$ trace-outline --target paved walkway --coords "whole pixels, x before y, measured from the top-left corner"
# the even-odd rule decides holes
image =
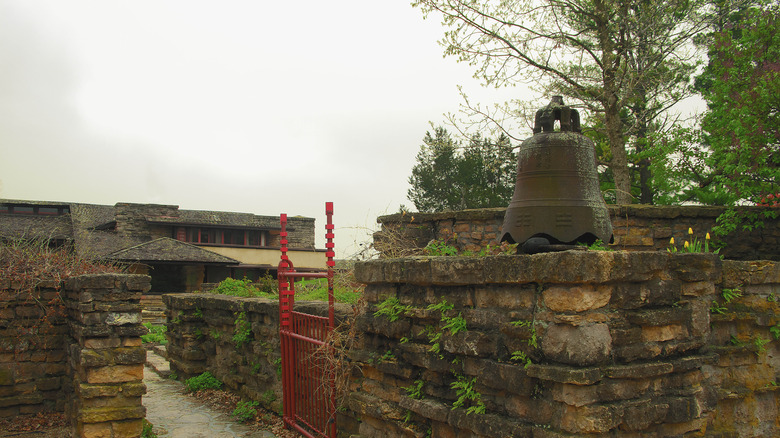
[[[161,438],[276,438],[274,434],[268,431],[257,431],[243,424],[235,422],[229,414],[215,411],[203,403],[194,398],[184,394],[184,387],[182,383],[160,377],[154,370],[160,370],[164,373],[167,362],[149,350],[144,375],[144,382],[147,387],[147,392],[143,399],[143,404],[147,407],[146,419],[153,424],[153,431]]]

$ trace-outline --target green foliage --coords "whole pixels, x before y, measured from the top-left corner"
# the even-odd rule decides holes
[[[184,383],[187,391],[190,392],[194,392],[206,389],[219,389],[222,387],[223,383],[211,374],[211,373],[207,371],[198,376],[187,379]]]
[[[276,367],[276,372],[278,377],[281,378],[282,376],[282,361],[281,357],[277,358],[273,361],[273,362]]]
[[[193,317],[201,319],[203,318],[202,310],[198,307],[196,307],[196,309],[194,313],[193,312]]]
[[[261,277],[257,279],[256,286],[257,288],[264,293],[269,295],[278,296],[278,279],[273,278],[270,274],[266,273]]]
[[[395,361],[396,357],[395,356],[391,350],[387,350],[378,360],[377,363],[390,362]]]
[[[270,406],[277,398],[276,394],[271,390],[266,390],[262,395],[262,401],[266,406]]]
[[[167,327],[163,325],[154,325],[148,322],[142,324],[150,331],[146,335],[141,335],[142,343],[158,343],[164,346],[168,342],[165,335],[167,331]]]
[[[519,320],[510,323],[516,327],[528,327],[530,336],[526,341],[529,346],[533,348],[538,348],[538,337],[534,325],[533,321]]]
[[[243,345],[249,342],[252,337],[251,323],[246,320],[246,313],[241,311],[234,322],[234,333],[232,339],[235,345],[236,349],[240,349]]]
[[[409,180],[411,187],[406,195],[420,212],[426,212],[507,206],[510,200],[515,186],[516,157],[508,137],[501,135],[496,141],[476,135],[472,137],[465,148],[442,127],[436,127],[433,134],[426,132]]]
[[[427,306],[427,310],[432,310],[439,311],[443,317],[445,313],[453,309],[454,309],[454,305],[450,303],[446,300],[442,300],[441,302]]]
[[[780,324],[778,324],[769,328],[770,332],[774,338],[776,340],[780,339]]]
[[[394,322],[398,320],[402,314],[410,310],[413,307],[406,305],[402,305],[398,299],[394,297],[386,299],[377,305],[377,309],[374,313],[374,317],[386,316],[390,322]]]
[[[461,312],[455,317],[442,317],[442,322],[444,322],[442,329],[445,330],[450,330],[450,335],[455,335],[462,331],[467,331],[467,321],[463,318]]]
[[[416,380],[413,384],[407,387],[402,387],[403,390],[405,390],[408,397],[419,400],[424,398],[424,394],[423,389],[425,382],[422,380]]]
[[[741,288],[737,287],[732,289],[726,288],[722,289],[722,293],[721,294],[727,305],[732,301],[738,298],[742,297]]]
[[[432,240],[424,249],[426,253],[431,256],[456,256],[458,252],[457,248],[449,244],[445,241],[436,240]]]
[[[769,339],[764,339],[758,336],[756,336],[753,341],[753,343],[756,349],[756,354],[759,355],[766,352],[766,350],[765,345],[772,341]]]
[[[725,306],[720,305],[717,301],[713,300],[711,305],[710,308],[710,312],[714,314],[725,314],[725,313],[727,309]]]
[[[443,324],[441,329],[429,325],[424,328],[431,346],[428,351],[437,354],[441,354],[441,349],[440,341],[444,330],[449,330],[453,336],[462,331],[467,331],[467,323],[460,312],[456,317],[450,317],[446,313],[454,309],[454,305],[443,299],[441,302],[427,306],[427,310],[440,311],[440,320]]]
[[[241,280],[230,278],[226,278],[215,288],[210,291],[210,293],[240,297],[257,297],[276,298],[276,295],[265,292],[255,287],[249,279],[245,278]]]
[[[595,251],[613,251],[615,250],[611,248],[606,245],[601,239],[597,239],[593,244],[587,245],[586,245],[588,250]]]
[[[260,404],[256,401],[239,401],[236,407],[231,414],[237,421],[242,422],[246,422],[255,418],[257,414],[257,410],[256,407]]]
[[[318,279],[310,279],[302,281],[296,281],[295,286],[296,292],[295,299],[304,301],[308,300],[317,301],[328,301],[328,285],[326,277]],[[362,291],[358,288],[346,287],[342,287],[335,281],[333,292],[335,301],[343,303],[352,304],[357,303],[362,296]]]
[[[481,400],[481,394],[474,389],[476,382],[476,377],[469,379],[458,374],[455,381],[451,383],[450,387],[456,391],[457,399],[453,404],[452,410],[468,405],[467,411],[467,415],[474,413],[479,414],[485,414],[486,407]]]
[[[709,108],[702,120],[703,150],[699,166],[699,177],[693,186],[695,194],[717,193],[720,205],[737,205],[747,203],[760,203],[764,195],[777,193],[780,186],[780,156],[777,152],[780,139],[780,69],[777,64],[780,54],[780,34],[776,31],[780,23],[780,10],[776,2],[764,7],[756,7],[723,17],[722,25],[709,37],[709,64],[695,82]],[[777,210],[770,208],[763,212],[730,210],[718,219],[719,228],[712,230],[719,235],[724,235],[740,226],[747,229],[759,226],[766,216],[777,217]]]
[[[511,356],[511,360],[523,363],[524,364],[524,368],[528,368],[532,363],[531,359],[529,358],[527,354],[522,351],[518,350],[519,351],[514,351]]]
[[[143,419],[142,426],[141,438],[158,438],[157,434],[153,432],[153,426],[150,422],[145,419]]]
[[[670,238],[669,245],[666,252],[673,253],[710,253],[711,238],[709,233],[706,233],[704,240],[699,240],[694,234],[692,228],[688,228],[688,238],[684,240],[682,248],[678,249],[675,243],[674,237]],[[713,253],[718,254],[721,249],[714,249]]]
[[[209,332],[209,336],[213,339],[215,340],[219,340],[221,336],[221,332],[215,329],[211,329]]]

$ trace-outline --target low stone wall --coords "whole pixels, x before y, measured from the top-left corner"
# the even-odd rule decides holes
[[[224,383],[226,387],[246,398],[262,403],[265,407],[281,413],[281,362],[279,332],[279,310],[278,301],[261,298],[243,298],[204,293],[200,294],[171,294],[162,296],[167,309],[167,336],[169,340],[167,351],[172,372],[181,380],[199,375],[207,370]],[[317,302],[297,302],[295,310],[323,316],[327,316],[327,303]],[[341,321],[352,313],[350,305],[337,305],[336,320]]]
[[[141,294],[149,290],[150,280],[148,276],[135,275],[101,274],[73,277],[64,284],[45,284],[37,291],[39,299],[50,300],[62,295],[65,314],[53,318],[41,312],[41,307],[14,289],[12,284],[0,284],[0,311],[14,318],[3,327],[0,358],[0,416],[10,416],[47,410],[66,411],[73,425],[74,437],[138,437],[141,433],[145,409],[142,404],[145,351],[141,345],[140,336],[148,331],[141,324]],[[52,328],[41,331],[28,329],[43,320],[53,321]]]
[[[536,437],[589,436],[775,436],[778,430],[777,375],[780,370],[778,345],[769,329],[778,325],[776,295],[780,294],[780,269],[773,263],[724,262],[712,254],[669,254],[665,252],[569,252],[523,256],[403,258],[362,262],[355,267],[358,280],[367,283],[365,295],[370,310],[357,321],[364,336],[361,346],[352,355],[363,376],[349,400],[347,415],[360,420],[357,432],[363,437],[414,436]],[[722,291],[739,285],[742,293],[726,304]]]
[[[489,244],[495,245],[502,227],[505,208],[435,213],[412,213],[383,216],[378,219],[383,229],[374,236],[375,245],[379,251],[394,256],[409,249],[425,247],[430,240],[445,240],[462,251],[478,252]],[[667,250],[671,236],[681,245],[688,236],[688,228],[692,229],[696,238],[701,241],[714,226],[716,218],[726,210],[722,207],[684,206],[608,205],[614,233],[614,248],[625,250]],[[724,238],[722,254],[728,259],[743,260],[780,260],[780,219],[766,219],[764,226],[751,231],[737,230]],[[741,207],[746,211],[762,215],[768,207]]]

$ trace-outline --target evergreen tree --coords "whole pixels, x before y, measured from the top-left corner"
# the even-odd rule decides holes
[[[452,138],[445,128],[436,127],[433,134],[426,132],[421,148],[417,156],[417,161],[408,180],[411,186],[407,195],[419,212],[426,212],[507,206],[514,191],[517,155],[513,152],[509,137],[501,135],[496,141],[478,136],[472,137],[466,147]]]

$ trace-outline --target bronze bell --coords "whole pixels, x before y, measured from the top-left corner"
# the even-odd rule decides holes
[[[522,143],[518,152],[517,178],[513,197],[506,212],[500,240],[523,244],[532,242],[536,245],[548,246],[573,245],[578,243],[591,244],[598,239],[606,243],[612,242],[612,228],[607,207],[600,190],[596,165],[595,146],[591,140],[581,134],[579,115],[577,111],[565,105],[561,96],[554,96],[550,104],[536,112],[534,135]],[[560,122],[560,131],[554,131],[555,120]],[[521,246],[525,252],[539,252],[529,251]]]

